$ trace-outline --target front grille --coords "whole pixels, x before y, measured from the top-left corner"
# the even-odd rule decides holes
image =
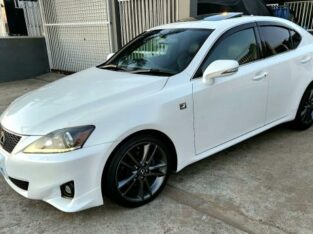
[[[2,128],[1,129],[1,125],[0,128],[0,147],[2,147],[6,152],[11,153],[13,153],[12,152],[17,144],[18,144],[21,139],[21,137],[8,132]]]

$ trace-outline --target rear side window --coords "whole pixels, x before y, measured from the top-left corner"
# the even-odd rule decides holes
[[[293,30],[290,30],[290,34],[293,45],[292,46],[293,49],[297,48],[301,42],[302,39],[300,34]]]
[[[240,65],[249,63],[259,59],[260,58],[259,49],[253,28],[249,28],[235,33],[228,36],[217,43],[210,52],[208,56],[205,60],[201,68],[201,72],[196,73],[199,76],[201,76],[207,67],[213,62],[217,60],[234,60],[238,61]]]
[[[263,45],[265,53],[266,58],[267,57],[275,55],[286,52],[292,49],[293,49],[292,41],[290,37],[290,34],[288,29],[282,27],[272,26],[264,26],[260,28],[263,39]]]

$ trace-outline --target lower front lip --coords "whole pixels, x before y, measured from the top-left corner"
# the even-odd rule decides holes
[[[87,208],[85,205],[91,201],[99,202],[100,197],[102,203],[101,185],[102,173],[107,159],[109,155],[110,144],[103,144],[67,153],[50,155],[36,155],[19,153],[15,155],[11,155],[0,149],[0,170],[9,185],[18,193],[27,198],[47,201],[57,208],[66,212],[72,212]],[[68,198],[62,198],[60,186],[70,181],[75,181],[75,196],[71,202],[76,202],[75,206],[71,205]],[[25,182],[29,184],[26,190],[12,181]],[[94,192],[99,190],[101,192],[94,197]],[[89,196],[88,194],[93,194]]]

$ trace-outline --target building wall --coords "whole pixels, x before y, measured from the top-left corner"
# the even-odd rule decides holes
[[[0,82],[19,80],[25,79],[40,75],[46,73],[50,71],[45,40],[43,37],[5,37],[0,39]]]

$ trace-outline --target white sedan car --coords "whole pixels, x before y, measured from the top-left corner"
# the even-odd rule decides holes
[[[65,212],[74,212],[103,204],[103,198],[107,197],[124,206],[137,207],[153,200],[164,188],[170,172],[178,172],[188,165],[211,155],[282,123],[289,122],[298,129],[307,129],[313,124],[313,37],[302,28],[288,21],[270,17],[241,16],[236,14],[225,14],[156,27],[141,34],[101,65],[72,75],[23,96],[12,103],[0,118],[0,170],[8,184],[18,193],[28,198],[42,200]]]

